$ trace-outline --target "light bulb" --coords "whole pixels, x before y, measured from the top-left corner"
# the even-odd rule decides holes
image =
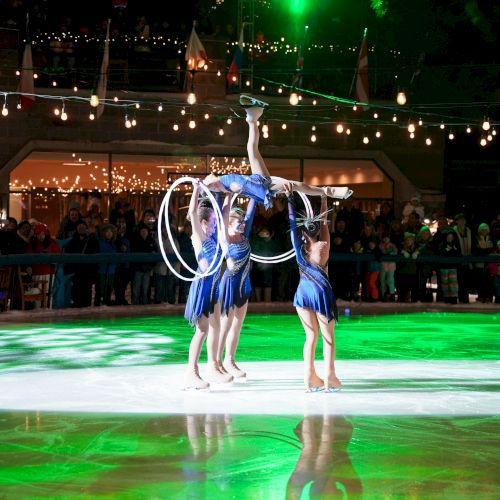
[[[140,108],[140,104],[138,103],[135,104],[136,109],[139,109]]]
[[[450,140],[454,140],[455,137],[453,133],[451,131],[448,136],[449,141]]]
[[[393,115],[392,120],[393,122],[397,122],[397,116],[395,115]]]
[[[347,134],[345,135],[350,135],[351,133],[351,131],[348,127],[345,132]]]
[[[135,118],[134,118],[131,120],[131,124],[134,128],[137,124],[137,122]]]
[[[174,131],[178,131],[179,129],[179,125],[176,123],[174,123],[172,128],[173,128]]]
[[[220,77],[221,76],[221,72],[219,69],[217,72],[217,76]]]
[[[76,86],[74,86],[73,89],[74,92],[77,92],[78,91],[78,87]]]
[[[266,139],[270,136],[269,135],[268,133],[263,133],[263,138]]]
[[[491,142],[493,140],[493,136],[492,134],[488,134],[487,139],[487,140]]]
[[[381,132],[377,130],[375,134],[376,137],[379,138],[381,137]]]
[[[17,70],[15,74],[17,75],[15,76],[20,76],[20,74],[21,74],[19,70]]]
[[[357,106],[355,103],[352,108],[353,111],[357,111]]]
[[[311,128],[312,131],[316,131],[316,127],[314,124]]]
[[[132,125],[131,121],[127,118],[125,120],[125,127],[127,128],[131,128],[132,126]]]
[[[487,142],[485,138],[483,138],[485,137],[481,138],[480,143],[480,145],[484,147],[485,145],[486,147]]]
[[[406,104],[407,100],[406,95],[404,91],[399,91],[396,98],[396,102],[400,105],[402,106]]]
[[[162,112],[163,110],[163,108],[162,104],[159,104],[157,109],[158,109],[159,112]]]
[[[471,133],[471,129],[470,126],[467,126],[466,131],[469,135]]]
[[[423,124],[423,123],[422,119],[419,119],[418,124],[420,126],[424,125]]]
[[[57,86],[57,81],[53,80],[52,82],[52,86],[55,87]]]
[[[378,119],[378,115],[379,117],[378,113],[375,112],[373,115],[374,119]]]
[[[410,133],[410,139],[414,139],[415,138],[415,134],[414,133]]]
[[[205,120],[208,120],[210,117],[211,116],[207,113],[206,112],[204,116]]]
[[[246,86],[249,87],[250,87],[251,83],[248,79],[245,83]]]
[[[268,125],[266,124],[265,123],[262,127],[262,132],[264,133],[268,133],[269,131]]]
[[[68,116],[66,112],[64,111],[62,111],[60,117],[62,121],[66,121],[68,118]]]
[[[184,107],[181,111],[181,115],[183,115],[183,117],[186,113],[186,109],[185,111]]]
[[[95,119],[95,117],[94,113],[91,112],[89,115],[89,118],[91,121]]]
[[[483,130],[485,130],[486,131],[490,129],[490,124],[488,120],[489,119],[485,119],[482,125]]]
[[[492,135],[495,136],[497,135],[496,129],[493,129],[492,131]]]
[[[440,129],[443,130],[444,130],[445,126],[444,123],[441,123],[440,125]]]
[[[224,130],[223,128],[219,128],[219,132],[218,132],[220,136],[223,136],[224,134]]]
[[[54,108],[53,112],[55,116],[59,116],[60,114],[60,110],[57,106],[56,108]]]
[[[297,105],[299,101],[298,96],[296,92],[292,92],[290,95],[289,100],[290,105],[295,106]]]
[[[343,125],[339,123],[336,127],[337,134],[338,133],[340,134],[343,133],[344,129]]]
[[[282,124],[282,129],[285,130],[287,129],[287,124],[285,123]]]
[[[317,139],[315,134],[312,134],[310,139],[312,143],[316,142]]]
[[[369,142],[369,138],[366,136],[363,137],[363,142],[364,144],[368,144]]]
[[[430,138],[426,138],[426,145],[430,146],[432,144],[432,140]]]
[[[190,129],[194,129],[196,127],[196,123],[192,118],[189,122],[189,127]]]
[[[266,89],[264,85],[262,85],[260,89],[263,93]]]
[[[90,106],[95,107],[97,107],[99,104],[99,98],[96,94],[92,94],[90,98]]]
[[[2,116],[6,117],[7,115],[8,117],[8,109],[5,104],[4,104],[1,112]]]
[[[193,105],[196,103],[196,95],[192,92],[191,91],[188,95],[187,100],[188,104]]]
[[[411,122],[408,126],[408,132],[410,133],[414,133],[415,131],[415,125],[412,123]]]
[[[114,95],[113,100],[115,103],[118,102],[119,99],[116,95],[115,97]]]
[[[317,105],[317,102],[315,98],[312,102],[312,105],[315,106]]]

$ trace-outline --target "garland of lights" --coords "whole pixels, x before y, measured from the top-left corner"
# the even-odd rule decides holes
[[[277,94],[283,94],[285,88],[290,91],[290,104],[273,104],[271,117],[265,119],[263,126],[263,139],[269,138],[269,124],[280,122],[283,130],[287,128],[286,120],[290,120],[290,113],[295,115],[292,119],[295,124],[312,124],[310,139],[312,143],[317,142],[317,126],[335,125],[336,133],[350,135],[352,131],[349,126],[376,126],[375,138],[379,139],[382,135],[380,127],[388,127],[407,128],[410,139],[414,139],[418,127],[449,129],[448,140],[454,140],[456,128],[463,127],[468,134],[472,133],[471,120],[428,111],[426,109],[477,107],[484,110],[484,119],[479,125],[481,132],[480,144],[485,147],[497,134],[495,127],[500,124],[488,118],[488,111],[500,103],[452,103],[421,104],[411,107],[361,103],[348,99],[321,93],[262,78],[263,83],[277,88]],[[207,110],[216,110],[215,120],[224,121],[230,126],[234,117],[242,119],[232,108],[230,104],[197,104],[194,92],[188,95],[189,105],[181,103],[177,100],[150,101],[135,99],[120,99],[116,96],[111,99],[97,100],[97,104],[123,109],[125,128],[131,128],[137,125],[136,113],[140,110],[162,112],[165,108],[179,113],[183,116],[188,115],[188,127],[193,130],[197,126],[195,118],[197,110],[206,110],[203,115],[205,122],[211,118]],[[67,104],[72,102],[90,105],[89,119],[94,121],[95,115],[92,109],[96,106],[96,96],[84,97],[73,95],[59,96],[39,94],[32,94],[0,90],[4,97],[1,116],[8,117],[8,96],[25,96],[56,101],[61,104],[54,109],[54,114],[64,121],[69,118]],[[338,112],[342,110],[354,111],[354,115],[335,118],[319,115],[325,112]],[[362,141],[364,145],[369,144],[370,138],[365,132]],[[303,104],[304,96],[313,97],[310,104]],[[181,129],[176,120],[171,128],[176,132]],[[224,127],[220,126],[217,133],[221,136],[225,135]],[[431,137],[426,137],[425,144],[429,146],[433,143]],[[381,117],[382,113],[387,113],[393,117]],[[363,109],[363,113],[355,113],[359,108]],[[402,119],[398,116],[402,113],[406,116]],[[304,119],[305,114],[314,115]],[[261,91],[269,90],[261,87]]]

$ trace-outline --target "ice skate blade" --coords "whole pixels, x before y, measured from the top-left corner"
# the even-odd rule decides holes
[[[245,95],[241,95],[239,99],[240,105],[245,108],[256,107],[267,109],[269,108],[269,104],[263,101],[257,99],[253,97]]]
[[[333,393],[340,392],[341,388],[342,387],[328,387],[324,389],[325,393]]]
[[[325,390],[324,386],[314,386],[309,388],[304,392],[309,393],[317,393],[322,392]]]
[[[189,392],[200,392],[198,393],[206,392],[210,392],[210,386],[202,388],[191,386],[187,386],[183,388],[182,391]]]

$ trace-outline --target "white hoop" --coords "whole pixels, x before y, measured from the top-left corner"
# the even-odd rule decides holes
[[[261,263],[266,263],[275,264],[283,262],[292,258],[295,256],[295,251],[293,248],[288,251],[282,254],[275,256],[270,257],[260,256],[256,254],[251,253],[250,257],[253,261]],[[308,217],[313,217],[313,212],[311,204],[309,199],[303,192],[297,191],[304,203]]]
[[[219,238],[217,238],[217,244],[214,258],[204,273],[200,273],[196,270],[193,270],[184,260],[177,249],[174,243],[168,218],[168,208],[171,194],[176,186],[186,182],[190,182],[194,185],[199,180],[191,177],[182,177],[174,181],[174,182],[167,192],[160,206],[158,221],[158,237],[160,250],[164,261],[175,276],[185,281],[193,281],[196,279],[206,277],[215,273],[221,265],[224,258],[224,252],[220,253],[219,259],[217,262],[217,256],[220,245]],[[171,246],[179,262],[190,272],[195,276],[191,278],[183,276],[177,272],[169,261],[163,247],[162,227],[163,223],[163,212],[165,212],[165,225]],[[221,211],[219,205],[210,191],[203,183],[199,183],[209,199],[216,214],[217,231],[220,236],[222,229],[225,229]]]

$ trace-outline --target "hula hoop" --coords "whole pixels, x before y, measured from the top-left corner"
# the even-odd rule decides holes
[[[199,278],[203,278],[214,274],[220,267],[224,258],[224,252],[220,253],[219,259],[217,262],[217,256],[220,245],[219,239],[217,237],[217,244],[214,258],[204,273],[200,273],[196,270],[193,270],[184,260],[177,249],[174,243],[168,218],[168,208],[171,194],[177,185],[190,181],[193,185],[199,180],[191,177],[183,177],[176,180],[167,192],[160,206],[158,221],[158,234],[160,250],[164,261],[172,273],[180,279],[186,281],[193,281]],[[183,276],[176,271],[168,259],[165,251],[163,247],[163,243],[162,230],[164,213],[165,211],[165,225],[171,246],[179,262],[190,272],[194,275],[192,278]],[[224,226],[221,210],[216,200],[208,188],[202,182],[200,184],[210,201],[216,214],[217,231],[219,235]]]
[[[295,256],[295,251],[293,248],[288,251],[282,254],[270,257],[262,256],[252,253],[250,257],[253,261],[261,263],[266,263],[275,264],[283,262],[292,258]],[[297,191],[303,201],[306,208],[307,215],[310,217],[313,217],[313,212],[311,204],[309,199],[304,193]]]

